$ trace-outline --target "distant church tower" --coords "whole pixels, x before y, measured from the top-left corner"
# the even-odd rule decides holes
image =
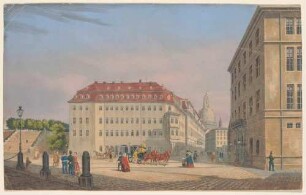
[[[203,108],[202,108],[200,113],[201,119],[204,124],[206,128],[211,129],[219,127],[217,125],[217,123],[215,117],[214,111],[213,110],[210,106],[208,93],[206,92],[203,99]]]

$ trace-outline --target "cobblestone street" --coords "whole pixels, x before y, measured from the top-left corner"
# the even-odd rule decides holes
[[[93,160],[92,163],[91,173],[93,174],[94,184],[93,190],[131,190],[136,191],[141,190],[300,190],[302,186],[302,175],[300,171],[282,172],[271,173],[266,171],[254,169],[229,166],[230,165],[224,165],[201,163],[195,163],[196,167],[192,169],[182,168],[179,162],[172,161],[166,166],[145,165],[131,164],[131,172],[123,173],[116,170],[116,162],[105,161],[101,160]],[[52,175],[48,180],[44,180],[39,177],[39,172],[41,168],[38,161],[34,161],[27,171],[19,171],[15,170],[16,161],[7,161],[5,164],[5,188],[8,190],[82,190],[78,185],[78,178],[75,176],[63,175],[59,168],[50,167]]]

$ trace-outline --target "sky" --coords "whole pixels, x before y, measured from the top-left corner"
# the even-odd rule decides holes
[[[197,110],[201,109],[205,92],[210,95],[210,104],[214,111],[217,118],[221,117],[224,127],[228,125],[230,114],[230,74],[226,71],[256,8],[254,5],[169,5],[147,4],[111,4],[107,5],[99,4],[52,4],[46,5],[38,4],[6,5],[4,12],[4,63],[3,67],[4,77],[4,120],[10,117],[16,117],[16,111],[19,105],[23,105],[25,118],[62,120],[67,123],[69,117],[67,101],[72,98],[76,91],[96,81],[101,82],[122,81],[126,82],[151,81],[157,82],[181,97],[189,99]]]

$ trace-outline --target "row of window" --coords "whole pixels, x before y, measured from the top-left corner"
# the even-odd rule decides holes
[[[301,34],[302,30],[301,25],[301,18],[286,18],[286,34]]]
[[[237,94],[239,98],[242,93],[241,92],[241,88],[242,88],[244,92],[246,90],[247,80],[247,76],[245,73],[243,76],[242,83],[242,87],[240,80],[237,85],[237,86],[234,87],[234,89],[232,89],[232,99],[236,101],[237,99]],[[261,61],[259,57],[256,58],[255,69],[255,76],[257,79],[260,75],[261,71]],[[248,78],[248,82],[250,86],[253,80],[253,65],[250,65],[248,73],[249,77]],[[237,76],[236,70],[235,68],[234,73],[234,75],[232,75],[232,84],[234,77],[236,80],[236,74]]]
[[[107,111],[111,110],[112,111],[114,110],[119,111],[117,110],[124,111],[130,111],[128,110],[134,111],[134,110],[138,111],[139,110],[139,106],[124,106],[126,107],[122,106],[105,106],[105,110]],[[157,106],[155,105],[153,106],[141,106],[141,110],[143,111],[147,110],[148,111],[157,111]],[[163,107],[161,106],[159,106],[158,110],[161,111],[163,111]],[[103,106],[99,106],[99,110],[101,111],[103,110]],[[172,110],[171,106],[168,106],[168,111],[170,111]],[[79,110],[81,110],[83,109],[82,105],[80,105],[79,108]],[[76,105],[74,105],[73,108],[73,110],[76,110]],[[89,110],[87,105],[85,108],[85,110]]]
[[[248,100],[249,104],[247,105],[249,105],[248,109],[249,115],[250,117],[253,113],[253,107],[254,105],[253,100],[253,96],[252,96],[250,97],[249,98],[249,102]],[[260,94],[260,90],[257,90],[256,93],[256,112],[258,112],[260,107],[260,96],[261,98]],[[238,119],[241,118],[241,107],[239,105],[238,110],[239,111],[235,110],[232,114],[233,117],[234,115],[234,119]],[[246,119],[246,102],[243,102],[242,108],[242,112],[243,116],[242,117],[244,119]]]
[[[103,99],[110,100],[108,99],[115,100],[122,100],[127,99],[125,100],[130,100],[137,99],[135,100],[142,99],[146,99],[163,100],[164,96],[163,95],[159,95],[155,94],[154,95],[150,94],[147,95],[143,94],[142,95],[136,94],[125,94],[127,95],[121,94],[107,94],[105,95],[100,95],[99,94],[98,99],[103,100]],[[76,95],[75,98],[84,99],[89,99],[90,97],[90,95],[88,94],[78,94],[80,95]],[[170,95],[168,95],[167,97],[169,100]]]
[[[301,34],[301,19],[299,18],[286,18],[286,34],[294,34],[296,31],[296,34]],[[302,70],[302,51],[301,47],[299,47],[297,53],[297,70],[300,71]],[[289,51],[287,51],[287,56],[289,56],[290,60],[290,62],[287,62],[287,70],[289,71],[293,71],[293,59],[291,59],[290,55],[293,56],[293,52],[294,53],[292,48],[289,48]],[[237,68],[235,67],[233,72],[232,73],[232,84],[234,79],[235,78],[236,78],[237,73],[237,69],[238,69],[239,74],[241,70],[241,63],[240,59],[237,65]],[[258,46],[260,37],[260,32],[258,28],[255,33],[255,46]],[[253,51],[253,44],[252,37],[251,39],[248,46],[249,57],[252,55]],[[242,55],[243,55],[243,57],[242,61],[245,66],[247,62],[247,51],[244,51]]]
[[[79,136],[83,136],[83,130],[79,130]],[[88,136],[89,136],[89,130],[85,130],[85,135]],[[73,136],[76,136],[76,130],[73,130]]]
[[[292,122],[288,122],[290,123],[287,123],[287,128],[293,128],[294,124]],[[301,124],[302,123],[298,122],[295,124],[295,128],[301,128]]]
[[[105,130],[105,135],[106,137],[111,136],[119,136],[123,137],[124,136],[140,136],[142,131],[142,136],[163,136],[163,131],[161,130],[141,130],[143,131],[137,130],[130,130],[132,131],[126,130],[120,130],[122,131],[116,130]],[[99,136],[101,136],[103,135],[102,130],[99,130]]]

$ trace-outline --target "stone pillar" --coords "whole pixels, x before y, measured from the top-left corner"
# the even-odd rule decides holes
[[[20,151],[17,156],[17,164],[16,169],[19,170],[24,170],[25,168],[23,160],[23,153]]]
[[[83,187],[91,189],[93,186],[93,178],[90,172],[90,156],[88,151],[84,151],[82,157],[82,174],[79,178],[79,183],[80,187]]]
[[[49,167],[49,156],[47,152],[46,151],[43,153],[42,164],[43,166],[40,172],[40,176],[45,178],[46,179],[50,176],[48,175],[52,175],[51,174]]]

